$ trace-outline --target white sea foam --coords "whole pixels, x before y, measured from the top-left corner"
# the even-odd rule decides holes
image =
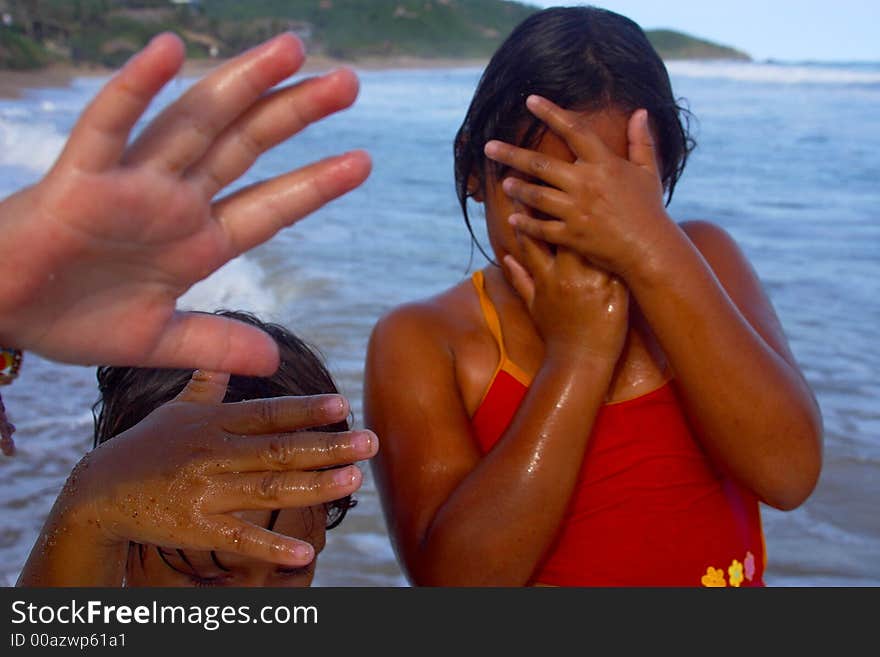
[[[44,173],[53,163],[63,147],[66,137],[58,132],[51,124],[26,122],[29,117],[20,113],[3,110],[0,114],[0,165],[22,168],[40,174]]]
[[[880,71],[875,67],[839,67],[831,65],[784,64],[739,62],[689,61],[672,61],[667,63],[667,69],[671,75],[689,78],[717,79],[774,84],[824,84],[847,85],[854,84],[869,85],[880,84]]]
[[[263,318],[271,319],[277,307],[277,301],[274,294],[264,286],[264,272],[257,263],[245,256],[241,256],[231,261],[207,278],[193,286],[179,301],[178,308],[185,310],[198,310],[210,312],[220,308],[249,311]]]

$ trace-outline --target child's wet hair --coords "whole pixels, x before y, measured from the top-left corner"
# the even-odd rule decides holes
[[[505,172],[486,160],[483,151],[486,142],[495,139],[528,147],[533,146],[543,134],[544,126],[526,109],[525,100],[531,94],[544,96],[565,109],[590,112],[613,108],[628,114],[640,108],[647,109],[661,159],[661,175],[668,203],[695,143],[688,131],[689,112],[674,97],[665,65],[639,26],[628,18],[607,10],[587,6],[553,8],[534,13],[517,26],[495,53],[484,71],[454,142],[456,192],[470,233],[480,250],[491,260],[475,239],[467,208],[467,199],[485,186],[487,172],[499,177]],[[471,188],[472,181],[477,183],[477,189]]]
[[[170,401],[180,393],[191,378],[193,370],[101,366],[96,370],[100,397],[93,407],[94,427],[94,447],[135,426],[157,408]],[[219,310],[216,314],[253,325],[268,333],[278,344],[280,355],[280,368],[270,377],[231,376],[224,402],[229,403],[253,399],[340,393],[318,352],[281,325],[261,321],[252,314],[240,311]],[[328,529],[337,526],[356,501],[349,496],[326,504]],[[308,429],[321,432],[341,432],[350,430],[351,422],[347,420],[332,424]]]

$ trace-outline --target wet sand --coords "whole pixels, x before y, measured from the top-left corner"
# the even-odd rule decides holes
[[[84,77],[108,77],[116,70],[98,66],[76,66],[68,64],[58,64],[46,68],[32,71],[22,71],[0,70],[0,99],[19,99],[27,89],[67,87],[74,79]],[[319,55],[308,56],[300,72],[307,73],[317,73],[327,71],[340,66],[346,66],[359,70],[376,70],[481,67],[486,64],[486,60],[466,59],[401,57],[383,58],[367,58],[355,60],[341,60]],[[186,61],[180,74],[185,77],[201,77],[227,60],[213,59],[202,59]]]

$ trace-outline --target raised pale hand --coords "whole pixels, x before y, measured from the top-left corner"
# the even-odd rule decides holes
[[[272,88],[296,72],[305,60],[301,42],[291,34],[281,35],[218,67],[166,108],[130,143],[131,131],[156,94],[179,70],[185,57],[182,41],[170,34],[162,34],[125,65],[96,96],[77,122],[59,159],[42,180],[0,202],[0,346],[32,351],[54,360],[73,363],[198,368],[266,376],[278,367],[278,350],[273,340],[256,328],[213,314],[178,312],[175,302],[186,290],[230,260],[265,241],[285,227],[361,184],[370,173],[370,159],[362,150],[331,157],[219,198],[219,192],[242,175],[262,153],[314,122],[353,103],[359,86],[352,71],[343,69],[278,89]]]

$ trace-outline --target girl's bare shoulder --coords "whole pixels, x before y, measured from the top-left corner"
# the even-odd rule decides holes
[[[760,297],[760,302],[765,303],[759,278],[752,264],[743,250],[731,234],[721,226],[708,220],[692,220],[679,223],[680,228],[703,257],[722,285],[740,306],[743,303],[750,304]]]
[[[396,350],[409,350],[430,345],[452,345],[458,341],[479,322],[479,304],[470,279],[465,279],[452,287],[434,296],[408,302],[393,308],[379,318],[372,331],[371,344],[393,342]]]
[[[730,233],[718,224],[711,221],[702,220],[690,220],[679,222],[679,226],[694,246],[710,261],[727,258],[732,256],[742,257],[741,250]]]

